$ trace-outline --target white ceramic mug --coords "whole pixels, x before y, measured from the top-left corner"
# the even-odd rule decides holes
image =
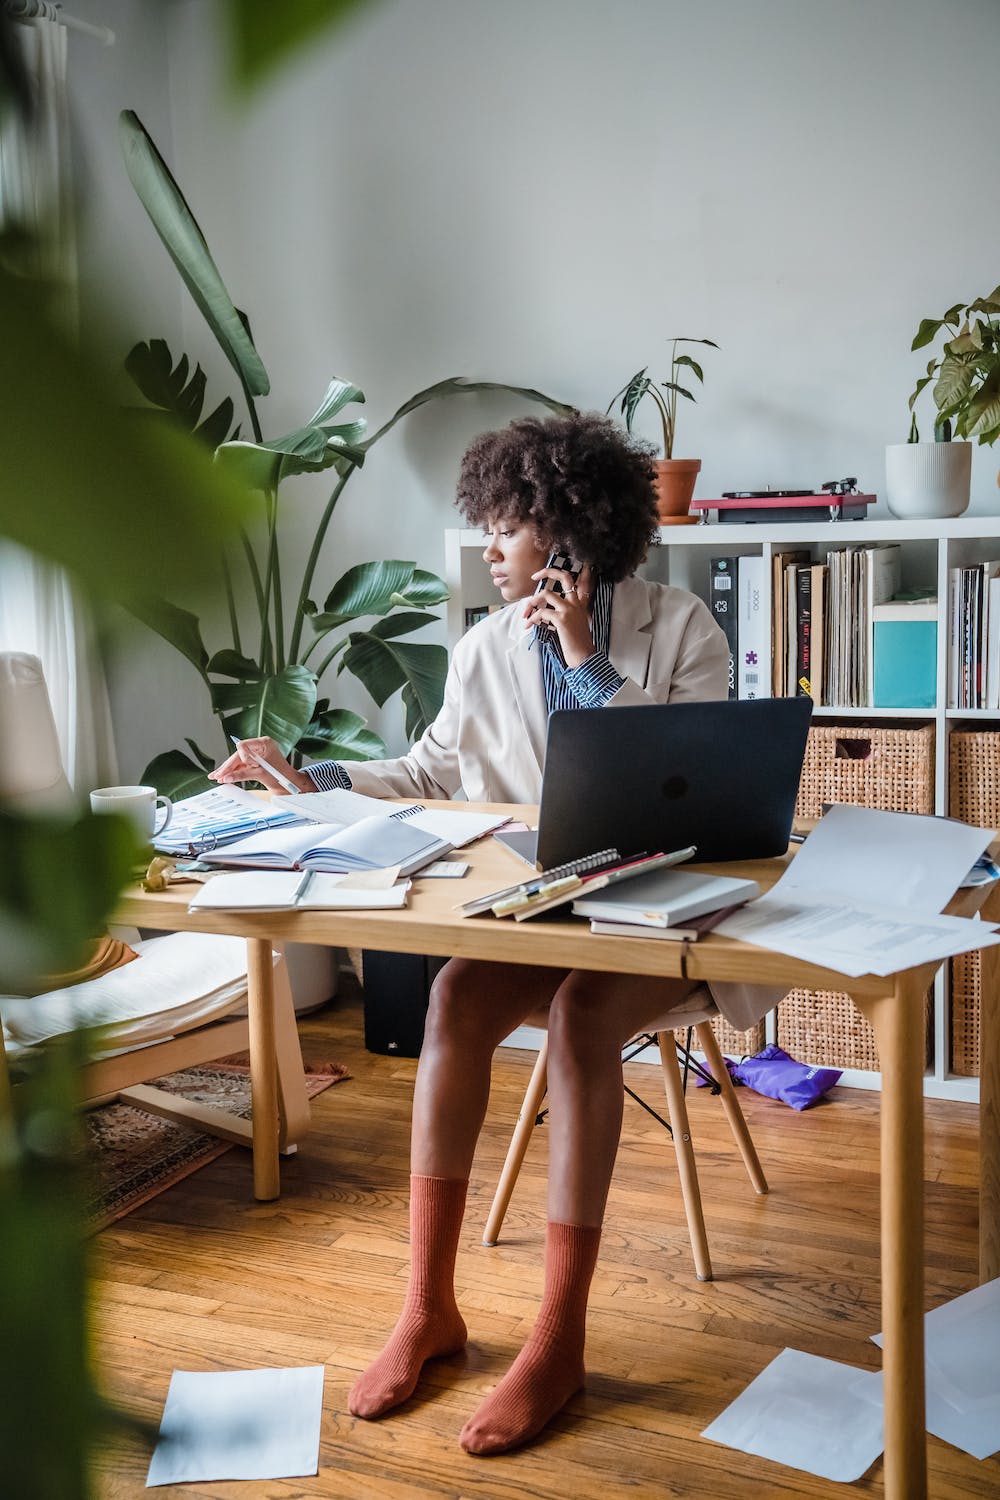
[[[131,818],[141,839],[148,842],[164,831],[172,815],[172,803],[166,795],[158,795],[154,787],[138,785],[104,787],[90,792],[91,810],[96,813],[117,813]],[[163,807],[165,814],[161,823],[156,824],[156,810],[158,805]]]

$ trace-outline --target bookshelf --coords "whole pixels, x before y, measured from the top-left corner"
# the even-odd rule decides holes
[[[939,599],[939,615],[935,705],[929,709],[816,707],[814,716],[816,723],[862,720],[887,726],[917,722],[934,725],[935,812],[948,812],[948,733],[958,726],[1000,730],[1000,711],[947,707],[949,630],[947,609],[949,569],[1000,558],[1000,516],[965,516],[942,521],[904,521],[872,517],[859,521],[764,524],[706,524],[660,528],[660,546],[652,550],[643,571],[646,577],[688,589],[708,602],[710,557],[754,555],[763,556],[766,615],[770,621],[771,559],[776,550],[807,548],[817,562],[825,559],[826,551],[839,546],[893,542],[901,545],[902,588],[933,590]],[[466,610],[486,609],[498,600],[482,555],[483,541],[479,531],[450,529],[445,531],[445,576],[451,592],[447,615],[449,649],[466,629]],[[974,1102],[979,1098],[979,1078],[959,1077],[949,1073],[950,1028],[944,972],[936,980],[933,1020],[933,1065],[925,1076],[925,1095]],[[881,1081],[878,1073],[847,1069],[842,1080],[846,1086],[877,1088]],[[538,1043],[524,1028],[516,1043],[527,1047]],[[770,662],[762,662],[763,681],[770,684]],[[768,1039],[774,1038],[774,1016],[768,1017]]]

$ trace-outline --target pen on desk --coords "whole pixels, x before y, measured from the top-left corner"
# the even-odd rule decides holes
[[[258,754],[254,753],[253,759],[257,765],[268,772],[285,790],[293,794],[299,795],[301,790],[281,772]],[[245,742],[230,735],[233,744],[239,746]]]

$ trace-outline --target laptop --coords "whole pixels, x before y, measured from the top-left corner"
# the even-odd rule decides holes
[[[797,697],[554,711],[549,718],[538,830],[494,834],[495,839],[534,867],[545,871],[604,849],[615,848],[622,857],[695,845],[699,863],[759,858],[784,854],[788,844],[812,709],[811,697]]]

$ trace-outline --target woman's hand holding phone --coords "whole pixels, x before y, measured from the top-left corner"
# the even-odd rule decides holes
[[[592,573],[589,564],[574,570],[571,557],[559,552],[550,555],[545,567],[531,575],[539,582],[535,592],[528,600],[524,611],[525,627],[529,629],[537,625],[556,630],[567,665],[572,668],[581,665],[595,650],[589,615]]]

